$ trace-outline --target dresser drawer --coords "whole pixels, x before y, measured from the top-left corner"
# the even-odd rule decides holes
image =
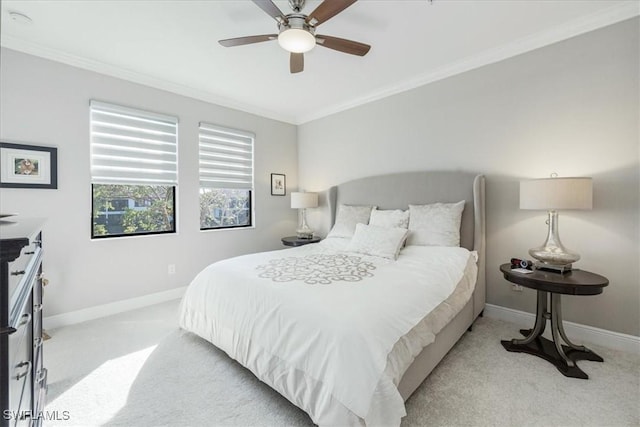
[[[33,367],[34,383],[38,383],[42,378],[44,374],[43,365],[43,356],[42,358],[44,340],[42,336],[42,322],[40,313],[34,312],[33,321],[32,319],[33,327],[32,341],[33,345]]]
[[[42,251],[40,250],[34,254],[34,258],[30,260],[24,275],[17,287],[12,298],[10,299],[9,314],[9,326],[15,328],[21,320],[25,311],[31,313],[33,309],[33,303],[32,296],[34,288],[39,287],[39,274],[42,256]],[[36,291],[37,297],[40,298],[40,292]]]
[[[15,332],[11,333],[8,338],[9,357],[10,367],[19,357],[27,357],[23,354],[27,348],[29,359],[23,359],[26,360],[30,360],[31,353],[31,349],[33,345],[33,315],[31,310],[32,308],[32,299],[30,296],[26,302],[15,326]]]
[[[37,415],[43,413],[45,406],[45,402],[47,390],[47,380],[48,372],[46,368],[43,368],[39,373],[39,375],[34,379],[34,383],[33,398],[34,398],[33,407],[34,408],[33,413]],[[41,427],[43,418],[39,417],[35,417],[32,427]]]
[[[10,426],[28,426],[32,417],[32,389],[31,391],[32,375],[30,362],[26,361],[14,366],[9,381],[9,404],[11,419]]]
[[[22,318],[16,331],[9,336],[9,347],[10,351],[9,362],[9,383],[8,387],[9,395],[9,408],[12,420],[10,425],[21,425],[25,421],[20,419],[21,415],[30,414],[32,407],[32,389],[33,367],[32,320],[30,316],[26,316]]]
[[[8,263],[8,269],[9,273],[8,280],[8,293],[10,301],[13,302],[20,296],[15,292],[21,289],[20,283],[28,279],[28,276],[33,263],[40,258],[40,254],[41,248],[39,239],[33,239],[30,244],[22,248],[20,256],[13,261]]]

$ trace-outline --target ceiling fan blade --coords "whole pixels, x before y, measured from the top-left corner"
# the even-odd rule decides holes
[[[292,74],[302,72],[304,68],[304,54],[302,53],[293,53],[293,51],[290,55],[290,71]]]
[[[316,26],[327,21],[357,1],[358,0],[324,0],[307,18],[307,23]]]
[[[345,53],[361,56],[365,56],[372,46],[369,45],[354,41],[330,36],[320,35],[316,35],[316,41],[318,45]]]
[[[287,20],[278,7],[270,0],[251,0],[265,12],[279,22],[287,22]]]
[[[273,40],[276,40],[278,36],[277,34],[265,34],[267,35],[262,35],[248,36],[229,39],[219,40],[219,43],[223,46],[227,47],[231,47],[261,42]]]

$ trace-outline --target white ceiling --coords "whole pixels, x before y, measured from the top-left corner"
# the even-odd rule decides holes
[[[289,73],[288,55],[275,41],[230,48],[221,47],[216,40],[248,35],[277,33],[275,21],[250,1],[232,0],[215,1],[87,0],[56,1],[3,0],[0,42],[3,46],[275,119],[298,124],[502,59],[638,15],[640,8],[639,1],[595,0],[521,1],[435,0],[432,4],[427,0],[395,1],[361,0],[319,27],[317,33],[360,41],[373,46],[364,58],[318,47],[305,55],[305,72],[293,75]],[[9,10],[27,14],[34,22],[23,25],[9,18]],[[308,14],[321,2],[308,0],[303,12]],[[291,11],[286,1],[275,1],[285,14]]]

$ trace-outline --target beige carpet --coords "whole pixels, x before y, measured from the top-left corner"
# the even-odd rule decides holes
[[[49,390],[46,411],[68,420],[44,422],[49,426],[289,426],[313,425],[308,416],[210,344],[177,328],[175,320],[178,302],[176,301],[51,331],[52,339],[45,343],[45,363],[49,370]],[[499,340],[516,337],[518,328],[514,325],[482,317],[453,349],[407,403],[407,414],[402,426],[640,426],[640,356],[593,346],[590,347],[605,359],[604,363],[582,361],[578,364],[591,377],[587,381],[566,378],[547,362],[532,356],[505,352]]]

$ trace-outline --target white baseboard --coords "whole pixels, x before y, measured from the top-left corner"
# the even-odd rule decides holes
[[[57,315],[50,316],[43,319],[43,325],[45,329],[53,329],[103,317],[156,304],[172,300],[181,298],[186,290],[186,286],[165,291],[159,292],[143,296],[101,305]]]
[[[606,330],[566,321],[564,321],[563,325],[569,339],[577,344],[584,342],[619,350],[640,354],[640,337]],[[488,317],[513,323],[524,328],[530,328],[534,325],[535,318],[535,314],[486,303],[484,313]]]
[[[44,329],[51,329],[74,324],[152,305],[180,298],[184,295],[187,287],[182,287],[143,296],[101,305],[43,318]],[[569,338],[576,343],[584,342],[619,350],[640,354],[640,337],[615,332],[566,321],[562,323]],[[535,314],[486,303],[484,314],[488,317],[513,323],[524,328],[529,328],[534,324]]]

